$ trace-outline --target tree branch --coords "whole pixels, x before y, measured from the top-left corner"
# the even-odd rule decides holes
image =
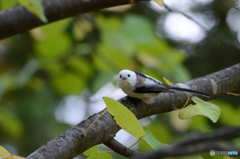
[[[189,139],[183,141],[165,148],[153,153],[149,154],[144,153],[130,149],[120,143],[114,139],[113,138],[103,144],[110,148],[115,152],[121,154],[121,155],[129,158],[130,157],[134,156],[133,159],[140,159],[161,158],[177,156],[184,156],[188,155],[195,154],[212,150],[231,151],[235,150],[237,149],[230,146],[225,147],[217,143],[220,139],[225,138],[232,138],[237,137],[240,131],[240,127],[225,127],[218,130],[209,133],[203,134],[195,133],[191,135]],[[191,146],[191,149],[189,149],[189,146]]]
[[[42,0],[42,4],[44,8],[45,14],[47,18],[49,23],[52,22],[74,16],[84,13],[94,11],[100,9],[126,4],[130,4],[132,0],[100,0],[102,1],[96,0]],[[0,27],[1,33],[0,35],[0,39],[2,39],[36,28],[34,27],[45,25],[41,20],[40,20],[33,14],[27,10],[22,6],[18,6],[13,8],[0,12],[0,20],[1,18]],[[135,0],[132,2],[148,1],[150,0]]]
[[[223,138],[232,138],[236,137],[232,135],[237,134],[240,132],[240,127],[225,127],[223,128],[222,128],[213,132],[204,134],[203,135],[197,134],[196,134],[189,139],[178,144],[180,146],[185,146],[190,144],[201,143],[199,142],[204,142],[212,140],[215,140]]]
[[[103,144],[110,148],[115,152],[121,154],[121,155],[129,158],[129,157],[134,156],[145,156],[146,154],[141,152],[130,149],[127,148],[127,147],[120,143],[116,140],[112,138],[113,139],[111,139]]]
[[[209,133],[203,134],[198,134],[193,137],[189,139],[174,145],[172,145],[163,149],[157,151],[151,154],[143,156],[134,157],[133,159],[152,159],[159,158],[159,159],[167,157],[182,156],[190,155],[208,151],[212,150],[229,151],[240,151],[235,148],[221,146],[221,145],[216,142],[220,140],[219,139],[225,138],[236,135],[239,135],[240,129],[240,127],[226,127]]]
[[[91,116],[87,119],[81,122],[72,128],[66,131],[54,139],[41,146],[41,147],[27,157],[27,159],[46,158],[58,158],[65,159],[72,158],[88,149],[89,148],[95,145],[107,142],[108,141],[115,136],[115,135],[120,129],[120,128],[111,117],[108,112],[103,115],[99,119],[89,130],[85,136],[82,135],[85,131],[92,123],[104,110]],[[218,98],[224,95],[228,92],[232,92],[240,90],[240,63],[212,74],[179,84],[173,86],[188,86],[193,89],[207,93],[212,94],[211,98],[199,97],[205,100],[210,100]],[[182,107],[185,103],[187,99],[187,94],[183,92],[177,92],[175,93],[161,93],[154,103],[150,104],[147,104],[140,100],[133,98],[127,96],[118,100],[121,103],[130,109],[136,116],[139,119],[156,114],[163,113],[175,110]]]

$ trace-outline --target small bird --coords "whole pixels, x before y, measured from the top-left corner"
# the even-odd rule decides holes
[[[158,80],[154,78],[147,75],[141,73],[128,70],[123,70],[119,72],[118,77],[117,83],[118,87],[122,89],[122,91],[129,95],[129,96],[140,99],[147,103],[149,103],[153,102],[154,98],[158,96],[160,94],[158,93],[167,92],[174,92],[174,90],[189,92],[202,95],[208,97],[212,95],[205,93],[189,89],[181,88],[177,87],[173,87],[169,85],[165,84]]]

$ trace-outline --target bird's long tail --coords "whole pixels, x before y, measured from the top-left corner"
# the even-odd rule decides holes
[[[170,89],[182,91],[189,92],[201,95],[209,97],[212,95],[210,94],[209,94],[197,91],[189,89],[176,87],[171,87]]]

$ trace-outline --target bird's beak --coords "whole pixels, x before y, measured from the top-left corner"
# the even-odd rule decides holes
[[[125,80],[128,78],[124,77],[121,79]]]

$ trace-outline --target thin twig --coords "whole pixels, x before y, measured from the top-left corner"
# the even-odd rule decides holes
[[[198,142],[203,142],[211,140],[217,140],[217,139],[229,137],[229,136],[234,137],[233,135],[239,133],[240,131],[240,127],[224,127],[226,128],[219,129],[215,131],[208,133],[200,135],[201,134],[197,135],[196,135],[193,137],[178,144],[179,146],[183,146],[186,145],[184,146],[191,144],[200,143]]]
[[[226,93],[229,95],[240,96],[240,94],[238,94],[231,92]]]
[[[130,149],[131,148],[139,142],[142,138],[140,138],[136,141],[138,142],[136,142],[132,145],[129,147],[127,148]]]
[[[227,4],[227,5],[236,9],[240,10],[240,8],[237,6],[223,0],[218,0],[221,2]]]

